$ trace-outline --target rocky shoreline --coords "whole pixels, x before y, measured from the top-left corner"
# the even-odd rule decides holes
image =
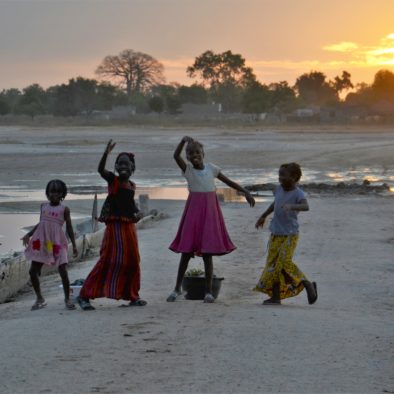
[[[367,179],[360,183],[350,183],[340,182],[332,184],[324,183],[310,183],[300,184],[300,188],[306,192],[310,193],[325,194],[357,194],[361,195],[370,194],[385,194],[390,193],[391,190],[389,185],[385,183],[378,185],[373,184]],[[253,195],[259,195],[259,192],[266,191],[274,191],[277,184],[275,183],[267,183],[263,184],[258,184],[245,186],[245,188],[252,192]]]

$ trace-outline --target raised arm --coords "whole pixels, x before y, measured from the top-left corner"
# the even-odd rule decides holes
[[[65,207],[64,213],[64,217],[66,224],[66,230],[73,247],[73,256],[76,257],[77,257],[78,253],[76,246],[75,237],[73,227],[72,225],[70,211],[68,207]]]
[[[194,140],[190,137],[186,136],[184,136],[178,145],[175,151],[173,156],[176,162],[183,172],[185,172],[186,168],[186,164],[185,162],[181,156],[181,154],[185,144],[190,142]]]
[[[251,207],[255,206],[255,201],[253,197],[248,190],[244,188],[235,182],[231,180],[224,175],[220,172],[217,177],[217,178],[230,187],[242,193],[244,193],[245,197],[245,198]]]
[[[255,225],[256,228],[263,227],[263,226],[265,222],[266,217],[270,215],[274,210],[274,201],[261,216],[260,216]]]
[[[113,149],[115,147],[116,143],[115,144],[111,138],[108,143],[101,159],[98,166],[98,171],[102,177],[106,180],[108,180],[110,176],[110,172],[105,169],[106,162],[108,155]]]

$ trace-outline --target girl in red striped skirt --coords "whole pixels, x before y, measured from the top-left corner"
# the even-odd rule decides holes
[[[140,258],[135,223],[142,219],[142,214],[137,208],[134,201],[135,184],[129,180],[135,169],[134,154],[123,152],[118,155],[115,162],[115,168],[119,175],[117,176],[112,172],[105,169],[107,157],[116,144],[110,140],[100,161],[97,172],[108,182],[108,195],[104,203],[99,220],[106,223],[106,227],[100,251],[100,258],[86,279],[80,293],[78,302],[83,310],[95,309],[88,300],[103,297],[119,300],[130,300],[129,306],[143,306],[147,303],[139,297],[140,281]]]

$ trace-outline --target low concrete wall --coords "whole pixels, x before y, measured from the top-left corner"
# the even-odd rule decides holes
[[[0,303],[5,301],[14,294],[19,291],[22,287],[26,285],[29,274],[30,263],[25,258],[23,254],[18,254],[20,255],[14,257],[3,260],[0,266]]]
[[[26,260],[23,251],[13,257],[3,259],[0,264],[0,303],[6,302],[26,285],[29,281],[29,277],[30,261]],[[73,259],[72,252],[72,247],[70,243],[69,247],[68,254],[70,264],[82,261],[98,253],[105,229],[105,227],[94,233],[88,233],[76,239],[76,244],[78,252],[78,257]],[[148,227],[155,222],[166,217],[165,214],[160,213],[155,215],[149,215],[143,218],[136,226],[141,229]],[[56,272],[57,268],[53,267],[43,266],[42,275]]]

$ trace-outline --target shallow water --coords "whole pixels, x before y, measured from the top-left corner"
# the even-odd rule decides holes
[[[30,179],[13,179],[14,185],[0,185],[0,256],[12,250],[22,250],[22,245],[20,239],[24,233],[23,228],[37,223],[38,214],[16,213],[1,213],[1,203],[35,201],[46,201],[45,191],[37,188],[37,181]],[[161,168],[159,177],[152,177],[152,171],[139,171],[138,175],[133,179],[137,186],[136,198],[141,194],[148,194],[151,199],[186,200],[188,193],[185,180],[181,177],[178,170]],[[387,183],[394,193],[394,169],[356,167],[348,170],[339,171],[335,170],[321,171],[305,168],[302,179],[303,183],[318,182],[330,183],[339,182],[356,182],[360,183],[366,178],[373,184]],[[264,169],[227,169],[225,173],[233,180],[243,185],[277,182],[277,171],[268,171]],[[106,186],[96,173],[77,173],[65,172],[55,176],[61,178],[70,186]],[[224,195],[225,202],[243,202],[244,198],[231,189],[227,188],[218,188],[217,192]],[[66,200],[87,200],[92,199],[94,194],[77,194],[69,193]],[[106,193],[97,195],[99,199],[105,198]],[[263,202],[264,196],[257,199]],[[270,198],[269,191],[266,196]]]
[[[327,183],[342,182],[355,182],[360,183],[367,178],[372,184],[379,184],[386,183],[394,189],[394,169],[387,169],[379,167],[372,168],[368,167],[356,167],[346,170],[333,170],[321,171],[307,168],[303,168],[302,183],[319,182]],[[136,184],[139,193],[148,193],[152,198],[163,199],[187,199],[186,181],[180,175],[179,170],[161,168],[158,177],[152,176],[152,170],[144,172],[140,170],[133,180]],[[16,179],[7,185],[0,185],[0,202],[21,201],[46,201],[44,190],[38,188],[38,181],[30,179]],[[262,169],[226,169],[225,175],[241,185],[246,185],[277,182],[277,171]],[[63,172],[65,173],[49,174],[54,177],[63,179],[69,187],[82,186],[105,186],[105,182],[94,172],[90,173],[77,173]],[[66,198],[74,200],[85,199],[86,195],[70,194]],[[220,182],[216,182],[219,187]]]
[[[11,251],[18,251],[23,249],[22,241],[20,239],[27,232],[23,231],[23,227],[30,226],[37,224],[39,218],[39,214],[24,214],[2,213],[0,216],[0,256]]]
[[[21,239],[26,232],[25,228],[37,224],[39,217],[39,213],[34,214],[21,212],[9,213],[10,212],[2,213],[0,205],[0,257],[15,251],[21,251],[23,248]],[[148,194],[150,199],[165,200],[186,200],[188,195],[188,191],[186,187],[171,187],[165,188],[158,187],[154,188],[138,188],[136,195],[136,200],[140,194]],[[7,202],[14,201],[18,202],[31,201],[38,201],[37,208],[40,204],[39,201],[45,201],[45,192],[36,190],[31,191],[27,190],[11,190],[7,191],[3,190],[0,196],[0,201]],[[224,201],[234,203],[245,202],[244,196],[238,195],[235,190],[228,188],[218,188],[217,193],[223,195]],[[90,194],[67,194],[67,200],[88,200],[93,201],[94,193]],[[256,198],[257,201],[264,201],[271,197],[271,193],[267,192],[267,197],[264,196]],[[81,219],[81,216],[72,215],[72,220]],[[98,199],[104,199],[107,194],[99,194]]]

